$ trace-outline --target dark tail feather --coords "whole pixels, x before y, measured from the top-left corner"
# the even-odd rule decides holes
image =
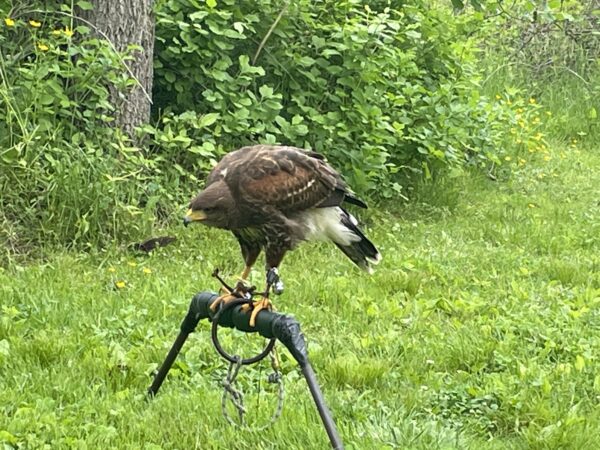
[[[339,206],[343,202],[355,205],[366,209],[367,205],[362,200],[358,198],[353,194],[346,191],[342,189],[335,189],[327,199],[320,203],[318,207],[322,208],[326,207]]]
[[[370,273],[373,271],[371,266],[379,263],[381,259],[381,255],[373,244],[358,227],[354,218],[344,210],[342,209],[343,212],[341,221],[344,226],[352,231],[352,232],[361,239],[348,245],[344,245],[336,242],[337,247],[359,267],[364,270]]]
[[[367,207],[366,203],[365,203],[360,199],[350,193],[345,193],[344,200],[347,203],[353,204],[362,208],[366,209]]]

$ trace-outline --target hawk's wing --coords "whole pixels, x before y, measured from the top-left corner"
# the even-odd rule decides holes
[[[247,157],[246,150],[253,148],[251,147],[245,147],[240,149],[226,154],[222,158],[218,163],[211,171],[207,177],[205,187],[219,180],[224,179],[227,173],[232,167],[236,167],[241,159],[243,161]]]
[[[233,152],[228,160],[223,160],[215,169],[225,163],[219,170],[221,174],[225,171],[225,179],[237,201],[252,205],[272,206],[284,212],[299,211],[314,207],[339,205],[349,191],[338,173],[325,162],[320,155],[292,147],[254,146]]]

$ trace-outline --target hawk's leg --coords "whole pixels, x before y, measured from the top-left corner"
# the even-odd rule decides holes
[[[272,288],[274,293],[279,294],[283,293],[283,284],[279,277],[278,268],[286,252],[292,248],[292,231],[288,226],[288,222],[286,218],[282,216],[279,219],[266,225],[264,229],[266,242],[265,248],[266,262],[266,286],[265,291],[261,299],[254,303],[249,323],[251,327],[255,327],[256,318],[259,312],[264,309],[271,309],[272,307],[269,295]]]
[[[247,280],[250,274],[251,270],[257,259],[261,251],[261,247],[259,243],[244,239],[243,235],[239,233],[234,233],[237,239],[240,246],[241,252],[245,262],[245,267],[242,273],[240,278],[243,280]]]
[[[226,303],[241,296],[239,294],[243,295],[250,290],[250,286],[246,281],[250,274],[252,267],[256,261],[261,251],[260,246],[252,242],[244,240],[240,234],[234,233],[240,245],[241,252],[245,262],[245,267],[232,293],[229,289],[222,287],[220,293],[222,294],[211,304],[211,310],[216,311],[220,304]]]
[[[242,273],[240,278],[243,280],[247,280],[250,274],[252,267],[252,265],[246,265]]]
[[[272,289],[274,293],[278,295],[283,292],[283,283],[280,279],[277,267],[271,267],[267,272],[266,277],[267,281],[265,291],[261,299],[253,303],[252,307],[252,311],[249,323],[251,327],[255,327],[256,318],[259,312],[264,309],[271,310],[272,308],[272,304],[269,298],[270,291]]]

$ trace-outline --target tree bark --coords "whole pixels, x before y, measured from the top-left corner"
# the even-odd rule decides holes
[[[125,61],[134,77],[139,81],[123,98],[123,93],[112,92],[112,103],[117,108],[116,125],[120,127],[131,137],[135,139],[134,128],[149,121],[150,115],[153,72],[154,20],[152,8],[153,0],[91,0],[94,9],[79,12],[80,16],[94,25],[104,36],[99,35],[100,38],[108,38],[119,52],[126,51],[129,45],[135,45],[141,48],[133,51],[134,59]]]

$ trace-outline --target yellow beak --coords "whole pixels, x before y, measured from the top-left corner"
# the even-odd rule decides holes
[[[204,212],[200,210],[194,211],[191,209],[189,209],[186,214],[183,220],[185,226],[186,226],[195,221],[200,221],[205,220],[207,216]]]

